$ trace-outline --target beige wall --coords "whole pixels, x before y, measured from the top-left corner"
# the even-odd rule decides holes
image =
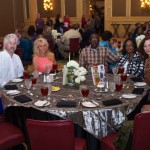
[[[0,27],[0,37],[6,35],[6,34],[14,32],[16,27],[24,21],[23,10],[23,2],[20,0],[1,0],[0,5],[0,16],[1,20]]]
[[[145,14],[141,13],[137,16],[133,16],[133,11],[135,15],[138,8],[139,12],[142,12],[140,6],[140,2],[139,0],[105,0],[105,30],[109,30],[113,32],[114,31],[111,25],[112,23],[116,23],[120,24],[120,26],[118,30],[120,37],[122,37],[124,35],[125,31],[123,26],[121,25],[124,24],[128,23],[132,24],[129,31],[131,31],[132,30],[135,23],[139,22],[143,23],[150,20],[149,14],[149,16],[145,16]],[[115,16],[112,16],[113,7],[113,2],[116,3],[116,1],[123,1],[123,4],[125,1],[125,5],[123,8],[122,4],[118,3],[116,4],[118,8],[115,12]],[[120,16],[120,13],[125,10],[125,16]],[[134,3],[132,2],[134,1]],[[116,7],[115,5],[114,7]],[[131,9],[132,7],[132,11]],[[118,13],[118,17],[117,15]]]

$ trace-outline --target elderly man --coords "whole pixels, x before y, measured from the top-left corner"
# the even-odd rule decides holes
[[[95,64],[99,65],[100,64],[104,64],[106,71],[108,70],[108,62],[110,63],[114,63],[118,60],[118,56],[111,52],[108,48],[104,47],[100,47],[98,46],[99,44],[98,35],[94,33],[95,34],[91,34],[90,39],[90,46],[83,48],[80,54],[79,58],[79,62],[80,66],[82,66],[86,68],[88,69],[86,70],[90,70],[91,67]]]
[[[65,52],[64,51],[64,50],[68,50],[70,46],[70,39],[73,38],[79,38],[79,41],[83,40],[82,39],[81,35],[78,30],[75,30],[76,26],[74,24],[69,30],[64,33],[61,39],[62,44],[58,49],[59,51],[66,60],[68,58],[68,54]]]
[[[0,87],[2,87],[8,82],[13,79],[18,78],[16,77],[21,77],[23,74],[24,69],[21,61],[18,55],[14,54],[15,51],[18,43],[18,39],[16,35],[14,34],[9,34],[4,37],[3,46],[4,44],[3,48],[4,48],[2,52],[0,52]]]

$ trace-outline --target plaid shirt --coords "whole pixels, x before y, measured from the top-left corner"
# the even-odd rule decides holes
[[[95,64],[103,64],[105,65],[105,69],[108,70],[108,62],[110,63],[114,63],[118,60],[118,56],[112,53],[108,48],[104,47],[97,47],[96,49],[92,49],[90,45],[89,47],[86,47],[83,49],[82,50],[79,57],[79,62],[80,66],[82,66],[88,69],[89,71],[91,67]]]
[[[127,53],[126,55],[121,55],[119,61],[116,66],[124,66],[124,64],[128,61],[130,62],[128,63],[127,68],[127,73],[130,74],[134,75],[138,77],[144,78],[144,60],[142,60],[137,51],[133,56],[131,60],[130,58],[130,61],[129,61]]]

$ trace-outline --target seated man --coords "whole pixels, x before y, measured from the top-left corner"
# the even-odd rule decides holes
[[[104,64],[106,71],[108,70],[108,61],[109,63],[113,63],[117,62],[118,58],[118,56],[116,55],[107,48],[105,47],[101,47],[97,46],[99,45],[98,35],[96,34],[91,34],[90,39],[90,46],[86,47],[83,49],[82,50],[79,57],[79,64],[84,67],[88,70],[90,70],[91,67],[95,64],[99,65],[100,64]]]
[[[75,30],[76,26],[74,25],[72,26],[71,26],[69,30],[65,32],[61,38],[61,40],[62,44],[60,45],[58,49],[59,53],[61,53],[61,54],[66,60],[68,58],[68,54],[65,52],[64,51],[69,49],[70,45],[70,39],[73,38],[79,38],[79,42],[80,41],[82,40],[81,33],[80,35],[79,31]]]
[[[24,69],[21,61],[19,56],[15,54],[14,53],[16,49],[18,43],[18,39],[16,35],[14,34],[9,34],[4,37],[4,43],[3,41],[4,47],[2,48],[4,48],[2,52],[0,52],[0,87],[3,87],[6,83],[15,78],[20,77],[24,74],[23,73]]]

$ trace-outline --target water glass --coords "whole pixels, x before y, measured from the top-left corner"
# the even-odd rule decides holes
[[[109,90],[113,93],[111,95],[113,96],[114,95],[113,92],[114,92],[116,87],[115,86],[115,82],[114,81],[110,81],[108,82]]]
[[[112,70],[113,74],[116,75],[118,74],[118,67],[113,67]]]
[[[85,98],[87,98],[89,94],[89,88],[85,85],[80,85],[80,92],[83,97],[82,101],[85,101]]]
[[[30,93],[29,89],[30,89],[32,85],[32,81],[30,79],[26,79],[24,80],[26,88],[28,89],[27,93]]]
[[[43,101],[45,98],[48,94],[48,87],[49,86],[45,85],[41,87],[41,93],[43,97]]]

